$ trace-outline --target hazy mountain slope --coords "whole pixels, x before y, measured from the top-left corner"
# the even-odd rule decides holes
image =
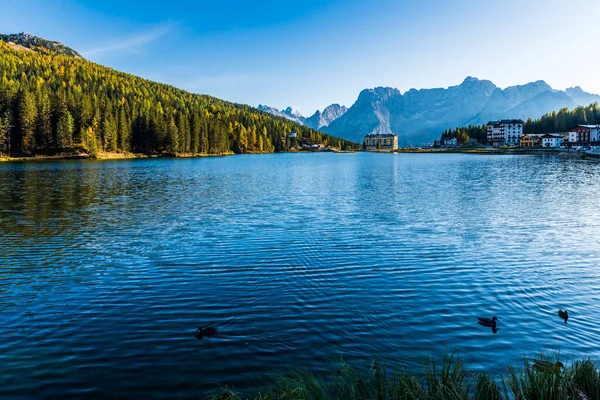
[[[565,107],[572,108],[577,106],[576,102],[564,92],[560,91],[545,91],[526,101],[521,103],[507,111],[501,116],[504,118],[515,118],[526,119],[532,116],[538,117],[552,110],[558,110]]]
[[[274,107],[259,104],[258,109],[276,116],[283,117],[308,127],[316,130],[328,125],[336,119],[343,115],[347,110],[347,108],[338,104],[332,104],[324,109],[322,112],[318,110],[310,117],[307,118],[303,116],[297,111],[290,107],[283,110],[280,110]]]
[[[280,110],[276,108],[264,105],[259,105],[257,108],[260,110],[276,116],[283,117],[300,124],[304,125],[305,118],[297,111],[289,107],[283,110]]]
[[[339,104],[332,104],[324,109],[322,112],[317,110],[311,117],[305,119],[304,124],[308,127],[317,130],[329,125],[334,121],[346,113],[348,109],[344,106],[340,106]]]
[[[551,87],[543,81],[537,81],[528,84],[508,87],[504,90],[499,88],[496,89],[487,103],[480,112],[467,122],[467,125],[472,124],[476,125],[486,123],[491,120],[497,119],[501,116],[497,114],[502,110],[508,110],[518,106],[520,104],[533,98],[539,94],[546,91],[552,91]]]
[[[588,93],[583,91],[580,86],[575,86],[577,87],[565,89],[565,93],[570,97],[571,97],[578,106],[586,106],[593,103],[600,101],[600,96],[593,94]]]

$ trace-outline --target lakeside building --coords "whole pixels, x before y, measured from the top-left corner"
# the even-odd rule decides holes
[[[542,138],[545,134],[526,134],[520,139],[519,143],[520,147],[530,148],[537,147],[541,147],[542,145]]]
[[[600,125],[579,125],[569,130],[568,137],[568,143],[570,146],[575,145],[588,145],[591,143],[600,141]]]
[[[458,141],[457,143],[457,138],[451,138],[447,139],[444,139],[444,146],[447,147],[457,147]]]
[[[397,135],[393,134],[369,134],[364,137],[364,141],[366,150],[371,151],[377,150],[392,151],[398,149],[398,139]]]
[[[506,119],[504,120],[487,122],[487,138],[489,143],[496,147],[503,146],[516,146],[520,144],[520,140],[523,136],[523,121],[519,119]]]
[[[550,133],[542,136],[542,147],[547,148],[556,148],[560,147],[565,139],[563,135],[559,133]]]

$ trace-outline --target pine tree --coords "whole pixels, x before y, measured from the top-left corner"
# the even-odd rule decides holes
[[[194,154],[198,154],[200,147],[200,138],[201,132],[200,134],[201,129],[200,120],[197,113],[193,113],[190,125],[190,152]]]
[[[71,114],[68,110],[66,102],[63,97],[59,97],[57,106],[56,115],[56,142],[57,146],[63,149],[70,148],[73,144],[72,142],[74,126],[74,122],[73,118]]]
[[[178,129],[173,118],[171,118],[169,122],[167,127],[166,144],[166,152],[173,154],[177,154],[179,147],[179,134]]]
[[[35,149],[35,126],[37,111],[31,92],[21,89],[17,95],[15,126],[16,134],[14,135],[16,152],[20,154],[32,154]]]
[[[87,135],[86,134],[87,138],[86,140],[88,148],[89,154],[94,157],[98,156],[99,153],[97,143],[97,136],[95,132],[93,127],[93,123],[92,126],[89,126],[86,131]]]
[[[0,157],[10,155],[10,140],[9,133],[12,127],[10,120],[10,114],[7,109],[4,114],[0,116]]]
[[[119,110],[118,129],[117,133],[118,135],[118,149],[124,152],[128,152],[131,150],[130,147],[131,134],[130,125],[127,120],[125,109],[126,108],[122,105]]]
[[[74,128],[74,119],[69,111],[65,110],[60,116],[58,121],[57,132],[57,143],[59,147],[64,149],[69,148],[73,145],[72,141],[72,137]]]
[[[46,147],[55,146],[56,142],[54,138],[52,127],[52,114],[50,98],[46,90],[39,90],[36,94],[37,112],[35,122],[35,138],[36,146],[41,147]]]

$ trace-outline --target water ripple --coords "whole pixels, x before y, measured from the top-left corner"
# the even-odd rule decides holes
[[[227,382],[241,389],[254,383],[264,373],[300,364],[320,372],[336,357],[359,363],[379,355],[391,364],[418,367],[425,356],[456,348],[472,369],[500,373],[506,365],[541,350],[600,357],[600,330],[594,322],[600,310],[600,216],[597,212],[600,189],[600,166],[593,162],[542,157],[439,155],[374,155],[291,154],[179,160],[148,160],[91,162],[3,163],[0,167],[0,389],[1,398],[166,397],[196,398],[216,382]],[[500,316],[498,334],[476,324],[476,316]],[[215,325],[220,331],[217,337],[195,340],[196,327]],[[559,307],[568,309],[571,317],[567,325],[555,315]]]

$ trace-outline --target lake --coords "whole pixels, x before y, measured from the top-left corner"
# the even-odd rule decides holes
[[[471,370],[495,373],[539,351],[559,351],[565,356],[589,355],[600,359],[600,328],[595,321],[600,311],[600,163],[546,156],[439,154],[326,154],[251,155],[213,158],[112,161],[60,161],[0,163],[0,398],[197,398],[223,382],[244,390],[269,372],[300,365],[316,372],[327,370],[340,358],[362,367],[376,356],[395,366],[417,369],[426,356],[442,357],[446,350],[456,350]],[[500,318],[497,335],[477,324],[477,316]],[[197,340],[194,333],[198,326],[218,326],[218,336]],[[556,315],[559,308],[568,309],[571,317],[567,325]]]

